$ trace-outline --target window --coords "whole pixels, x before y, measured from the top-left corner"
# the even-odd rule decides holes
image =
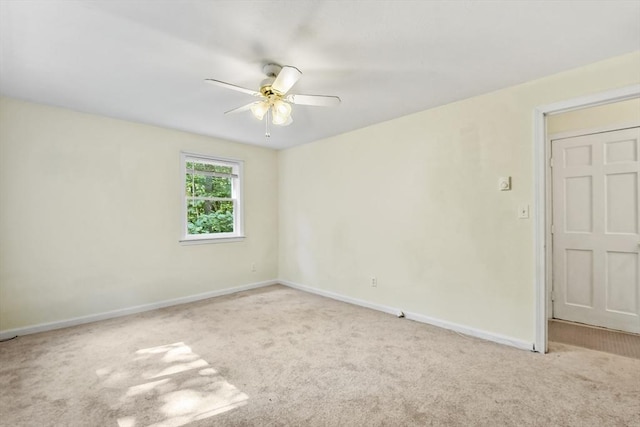
[[[182,153],[181,159],[182,167],[183,208],[182,241],[205,241],[243,238],[242,221],[241,176],[242,168],[242,161],[217,158],[201,155]]]

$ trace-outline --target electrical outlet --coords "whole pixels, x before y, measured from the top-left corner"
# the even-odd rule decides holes
[[[529,217],[529,205],[520,205],[518,208],[518,218],[523,219],[528,219]]]
[[[252,272],[256,272],[256,265],[257,264],[253,263],[251,265],[251,270]]]
[[[371,286],[373,287],[377,287],[377,278],[374,276],[372,276],[371,279]]]

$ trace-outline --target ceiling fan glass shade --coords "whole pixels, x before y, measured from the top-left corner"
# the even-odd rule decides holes
[[[290,104],[281,100],[276,100],[273,104],[272,108],[273,124],[278,125],[283,125],[287,122],[290,117],[291,113],[291,108]]]
[[[259,102],[252,105],[251,107],[251,111],[256,118],[260,120],[262,120],[265,115],[268,111],[270,107],[269,103],[265,101],[261,102]]]
[[[293,123],[293,120],[291,116],[289,116],[287,120],[279,126],[288,126]]]

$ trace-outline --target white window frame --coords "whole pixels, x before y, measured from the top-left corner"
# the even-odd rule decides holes
[[[233,159],[187,152],[180,152],[180,159],[181,213],[181,233],[180,242],[187,244],[214,243],[240,241],[244,239],[243,207],[243,160]],[[232,167],[232,199],[234,203],[234,232],[228,233],[188,234],[188,217],[187,213],[188,209],[188,202],[185,183],[187,172],[187,163],[192,161],[210,163]]]

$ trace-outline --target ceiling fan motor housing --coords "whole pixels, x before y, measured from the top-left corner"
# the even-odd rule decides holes
[[[268,77],[261,82],[260,87],[260,92],[263,96],[268,97],[277,93],[272,89],[272,85],[275,79],[275,77]]]

